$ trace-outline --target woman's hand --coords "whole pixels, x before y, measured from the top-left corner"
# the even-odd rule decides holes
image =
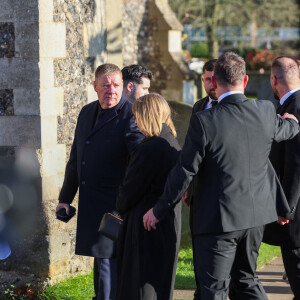
[[[153,208],[151,208],[143,217],[143,221],[145,229],[149,231],[151,231],[151,229],[156,229],[155,223],[156,224],[160,221],[154,216],[153,212]]]

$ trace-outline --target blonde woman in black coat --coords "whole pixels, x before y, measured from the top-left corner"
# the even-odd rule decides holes
[[[133,105],[133,111],[137,125],[145,138],[132,154],[124,181],[120,187],[117,202],[117,209],[124,217],[124,221],[118,241],[118,252],[119,256],[118,267],[118,280],[117,299],[144,300],[164,300],[171,299],[176,269],[181,222],[181,204],[177,205],[174,210],[170,210],[168,214],[155,230],[149,232],[144,229],[143,222],[143,215],[154,205],[163,191],[167,175],[174,165],[180,152],[180,147],[176,139],[176,132],[171,117],[170,107],[164,98],[157,94],[149,94],[138,99]]]

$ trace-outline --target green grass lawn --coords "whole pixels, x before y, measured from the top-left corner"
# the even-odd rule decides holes
[[[83,276],[72,277],[67,280],[55,285],[48,288],[40,297],[40,299],[52,299],[50,300],[59,299],[90,299],[94,295],[93,290],[93,277],[92,273],[87,275]],[[176,279],[175,288],[178,289],[190,289],[195,288],[195,285],[193,269],[192,250],[190,246],[184,249],[181,249],[179,255]],[[263,244],[262,245],[259,252],[258,263],[258,269],[268,262],[274,257],[280,255],[280,248]]]
[[[93,275],[91,272],[90,274],[71,277],[66,280],[52,286],[49,286],[45,291],[41,292],[38,296],[36,295],[35,299],[46,300],[75,300],[90,299],[94,296],[93,283]],[[177,289],[191,289],[195,288],[195,284],[193,268],[192,251],[191,247],[186,246],[185,248],[181,249],[179,254],[175,287]],[[263,243],[260,248],[258,260],[258,269],[269,262],[274,257],[280,255],[280,248],[268,245]],[[29,299],[25,296],[17,297],[14,291],[12,291],[6,295],[6,297],[0,299]]]

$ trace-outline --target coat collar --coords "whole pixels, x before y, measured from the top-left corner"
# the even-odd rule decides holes
[[[224,98],[220,101],[218,105],[224,104],[227,103],[232,103],[232,104],[236,103],[240,103],[244,102],[248,100],[246,96],[244,94],[238,93],[240,94],[235,94],[229,95]]]
[[[295,101],[296,101],[297,98],[300,99],[300,90],[297,91],[288,97],[283,104],[284,105],[279,105],[277,109],[277,113],[278,113],[282,114],[281,113],[285,112],[288,106]]]
[[[121,98],[120,102],[115,106],[110,109],[107,110],[104,115],[99,121],[95,127],[93,129],[92,127],[94,123],[94,118],[93,118],[91,123],[90,121],[91,126],[90,128],[92,129],[89,135],[90,136],[92,135],[99,130],[107,123],[109,122],[116,117],[117,117],[120,110],[128,100],[124,98]],[[97,115],[97,106],[98,104],[96,100],[94,107],[93,105],[94,110],[96,113]]]

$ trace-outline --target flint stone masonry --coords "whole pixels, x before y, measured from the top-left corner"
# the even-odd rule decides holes
[[[0,23],[0,58],[10,58],[15,56],[15,31],[14,24],[12,23]]]
[[[4,90],[0,90],[0,116],[4,116],[5,115],[7,116],[12,115],[14,114],[13,99],[14,98],[12,89],[2,89]]]

